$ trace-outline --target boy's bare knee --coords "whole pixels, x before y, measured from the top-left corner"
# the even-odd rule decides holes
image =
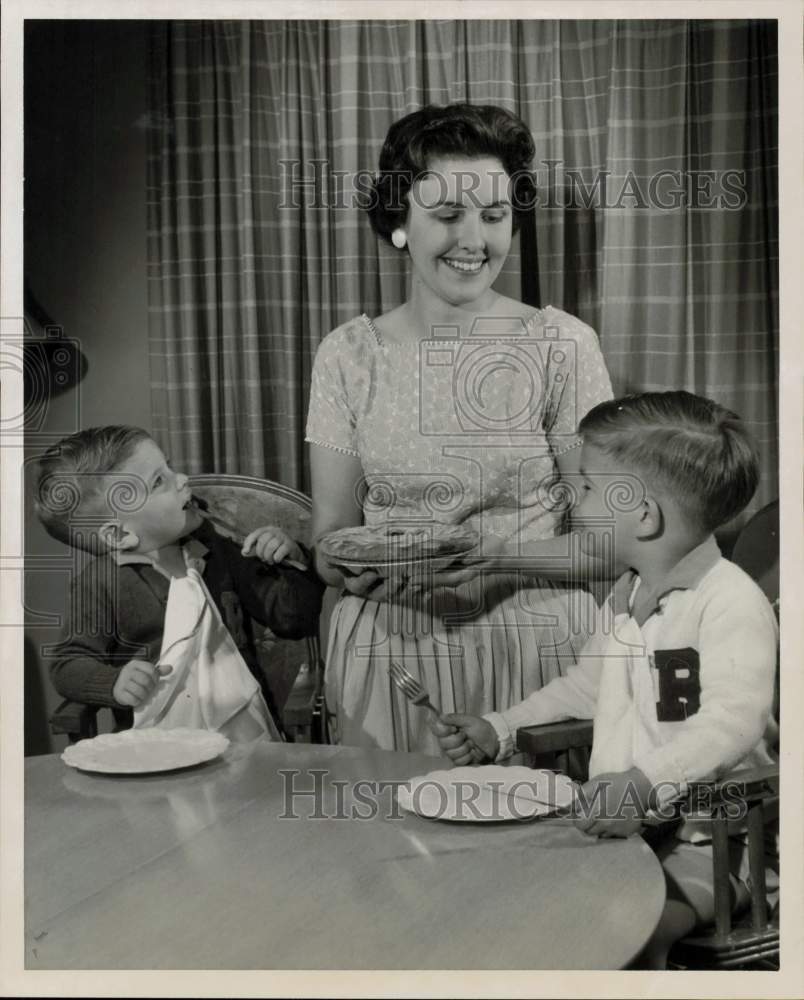
[[[656,929],[646,945],[631,967],[637,969],[666,969],[668,955],[673,944],[692,931],[696,924],[696,914],[692,907],[678,899],[668,898]]]

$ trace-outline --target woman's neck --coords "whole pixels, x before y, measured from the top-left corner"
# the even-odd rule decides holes
[[[434,327],[450,327],[457,328],[457,334],[462,337],[469,334],[475,321],[480,317],[495,316],[495,306],[501,296],[489,288],[479,300],[465,305],[456,305],[448,302],[438,296],[425,284],[414,277],[411,295],[404,307],[406,311],[408,321],[415,329],[429,337]]]

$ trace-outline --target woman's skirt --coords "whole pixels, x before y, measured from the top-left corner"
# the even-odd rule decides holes
[[[477,715],[507,709],[564,672],[575,662],[597,624],[599,610],[590,593],[518,574],[480,576],[456,588],[444,588],[409,596],[405,603],[389,604],[344,594],[336,604],[331,617],[326,667],[326,699],[332,740],[342,744],[440,755],[438,742],[430,727],[436,716],[411,703],[393,683],[388,668],[391,660],[401,664],[421,683],[437,709]]]

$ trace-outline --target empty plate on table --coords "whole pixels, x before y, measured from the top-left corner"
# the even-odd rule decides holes
[[[80,770],[111,774],[135,774],[160,772],[189,767],[214,759],[224,752],[229,744],[228,738],[217,732],[199,729],[183,728],[168,729],[145,728],[125,730],[119,733],[105,734],[79,742],[66,748],[61,757],[65,764]]]
[[[570,807],[575,796],[575,785],[567,776],[550,771],[511,766],[486,765],[434,771],[411,779],[397,790],[397,800],[402,808],[424,817],[455,822],[495,822],[530,819]]]
[[[428,524],[405,526],[391,524],[351,527],[327,533],[318,540],[318,547],[332,564],[356,572],[366,569],[426,564],[436,567],[446,566],[477,547],[479,535],[473,528],[433,522]]]

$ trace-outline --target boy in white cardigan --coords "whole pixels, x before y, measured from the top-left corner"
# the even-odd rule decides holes
[[[640,830],[652,812],[683,796],[690,781],[715,777],[733,769],[771,762],[777,731],[772,714],[778,633],[773,610],[757,585],[735,565],[722,558],[712,532],[744,510],[758,483],[758,465],[753,445],[737,416],[708,400],[678,391],[636,395],[599,404],[581,422],[580,494],[571,516],[585,552],[599,551],[602,533],[612,534],[617,566],[629,568],[617,581],[608,600],[599,633],[591,638],[574,667],[517,705],[481,718],[458,714],[445,715],[435,727],[443,750],[457,765],[476,762],[478,749],[495,762],[511,755],[517,728],[574,717],[595,719],[589,782],[583,787],[577,827],[594,836],[628,836]],[[656,847],[668,879],[668,901],[663,918],[643,958],[648,967],[665,967],[668,947],[697,923],[712,920],[711,848],[700,847],[701,830],[687,821]],[[745,852],[737,850],[734,870],[735,903],[744,890]]]

